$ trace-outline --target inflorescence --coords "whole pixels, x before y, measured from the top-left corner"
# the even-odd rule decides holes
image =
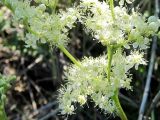
[[[109,57],[105,55],[96,58],[90,57],[84,57],[80,62],[80,67],[75,64],[70,65],[66,71],[65,69],[65,78],[67,82],[59,91],[59,98],[58,96],[59,106],[62,114],[73,114],[76,108],[75,104],[78,103],[82,106],[87,102],[88,96],[95,102],[95,106],[97,106],[103,110],[107,113],[112,113],[117,111],[117,106],[116,108],[115,102],[112,97],[114,96],[116,90],[122,88],[128,89],[132,89],[130,84],[132,80],[132,74],[128,71],[135,66],[136,70],[140,64],[145,65],[148,63],[144,58],[144,50],[147,49],[149,44],[151,40],[151,36],[158,34],[158,30],[160,26],[160,20],[154,16],[146,17],[133,9],[129,12],[127,8],[123,6],[124,0],[120,0],[120,6],[115,6],[112,10],[108,2],[95,0],[81,0],[79,5],[69,8],[65,11],[61,11],[58,13],[49,13],[47,10],[50,0],[47,2],[44,0],[36,0],[38,6],[33,6],[29,0],[22,0],[24,1],[16,0],[2,0],[8,7],[10,7],[14,14],[13,15],[14,20],[26,26],[28,32],[26,35],[26,39],[25,41],[28,47],[36,47],[38,43],[44,43],[48,42],[53,46],[66,46],[70,41],[68,36],[69,30],[73,28],[76,23],[81,23],[84,27],[85,33],[91,33],[93,37],[93,40],[97,40],[103,44],[104,46],[112,48],[112,62],[109,68]],[[130,53],[125,53],[124,49],[132,50]],[[125,0],[130,4],[132,0]],[[107,71],[110,71],[110,75],[108,75]]]

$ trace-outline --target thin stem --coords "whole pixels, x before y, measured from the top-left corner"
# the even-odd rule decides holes
[[[66,50],[64,46],[58,46],[61,51],[75,64],[79,67],[81,67],[81,65],[70,53]]]
[[[108,46],[107,51],[108,51],[107,55],[108,59],[107,72],[107,78],[110,83],[110,77],[111,69],[111,65],[113,54],[113,47],[112,46]]]
[[[128,120],[127,117],[124,112],[122,108],[118,97],[118,92],[119,94],[118,88],[115,92],[114,96],[112,98],[114,101],[117,108],[117,112],[118,116],[122,119],[120,120]]]
[[[149,116],[152,111],[155,107],[159,101],[160,99],[160,90],[159,90],[155,97],[154,97],[150,106],[148,110],[147,111],[146,116]]]
[[[114,8],[114,4],[113,0],[109,0],[110,7],[113,20],[115,20]]]
[[[0,104],[0,119],[3,120],[8,120],[7,117],[6,113],[4,109],[4,105],[2,104]]]

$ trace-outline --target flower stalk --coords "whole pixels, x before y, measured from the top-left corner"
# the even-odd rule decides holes
[[[108,46],[107,51],[108,51],[107,55],[108,59],[107,72],[107,79],[109,83],[110,81],[110,77],[111,69],[111,65],[113,54],[113,47],[112,46]]]
[[[81,67],[81,65],[70,53],[66,50],[64,46],[59,46],[59,48],[71,61],[79,67]]]
[[[121,119],[122,120],[128,120],[121,106],[118,96],[119,91],[117,87],[117,91],[116,89],[114,96],[112,98],[115,103],[115,105],[117,109],[117,113],[118,115]],[[107,75],[107,78],[110,83],[111,66],[113,54],[114,51],[113,46],[108,45],[108,56],[107,54],[108,58]],[[110,5],[111,13],[113,20],[115,20],[114,8],[114,4],[113,0],[109,0]]]
[[[114,1],[113,0],[109,0],[110,7],[111,11],[111,13],[113,20],[115,20],[114,7]]]
[[[114,102],[117,109],[117,113],[118,115],[121,119],[122,120],[127,120],[127,118],[121,106],[118,96],[119,91],[117,87],[117,91],[116,89],[114,96],[112,98]],[[109,44],[107,51],[109,52],[107,53],[108,59],[107,73],[107,77],[109,84],[110,82],[111,70],[112,60],[114,52],[114,50],[113,46],[110,46]]]
[[[115,103],[117,109],[117,113],[118,115],[121,119],[122,120],[128,120],[126,115],[121,106],[118,96],[119,91],[118,88],[115,92],[114,96],[112,98]]]

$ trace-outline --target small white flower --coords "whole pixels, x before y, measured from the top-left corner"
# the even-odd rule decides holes
[[[140,64],[145,65],[147,64],[146,60],[143,58],[144,54],[145,53],[139,53],[139,51],[135,51],[130,54],[132,55],[127,56],[126,59],[129,65],[130,64],[135,65],[135,69],[138,69],[138,67]]]
[[[66,114],[66,113],[70,115],[71,114],[73,114],[74,108],[74,106],[72,104],[71,106],[67,105],[66,106],[63,111],[64,113],[62,114]]]
[[[84,95],[79,95],[78,98],[78,102],[82,105],[84,105],[86,103],[86,99]]]

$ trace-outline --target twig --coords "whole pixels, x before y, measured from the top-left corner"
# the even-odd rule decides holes
[[[154,65],[155,57],[155,53],[157,41],[157,39],[155,36],[153,39],[152,49],[150,62],[149,67],[147,78],[145,88],[143,95],[143,96],[139,112],[139,115],[138,120],[142,120],[144,114],[147,101],[150,88],[151,79]]]
[[[130,103],[128,104],[135,108],[138,108],[138,105],[131,99],[120,93],[119,92],[119,97],[125,100],[126,102],[127,100],[127,103]]]
[[[44,110],[49,109],[58,104],[56,103],[58,102],[54,101],[52,102],[51,102],[43,106],[39,109],[39,112],[43,112]]]
[[[28,65],[26,69],[21,72],[21,74],[25,74],[26,72],[30,70],[36,65],[41,62],[42,62],[43,58],[44,57],[40,55],[36,60],[35,58],[35,61],[29,65]]]
[[[37,110],[37,106],[34,96],[33,92],[31,88],[31,84],[29,84],[29,93],[32,105],[32,106],[34,110]]]
[[[42,115],[44,118],[44,115],[45,117],[49,110],[50,111],[51,110],[53,106],[57,105],[57,102],[55,101],[52,102],[48,103],[45,105],[44,105],[38,109],[33,112],[33,116],[36,117],[40,118]]]
[[[47,115],[40,119],[38,120],[47,120],[52,117],[56,115],[58,113],[59,109],[55,109],[55,110],[48,113]]]
[[[156,105],[160,99],[160,89],[159,91],[156,95],[152,101],[152,102],[147,112],[146,116],[149,116],[151,112]]]
[[[149,67],[148,73],[146,81],[145,89],[143,94],[143,98],[141,104],[139,112],[139,115],[138,120],[142,120],[143,118],[143,116],[144,114],[147,101],[150,88],[151,79],[154,65],[156,55],[157,41],[157,37],[155,36],[154,35],[153,40],[151,54],[150,62]],[[155,16],[157,16],[158,18],[159,12],[159,4],[158,0],[155,0],[155,8],[156,6],[155,11]]]
[[[152,1],[149,0],[142,0],[139,4],[138,6],[140,6],[140,12],[143,12],[145,8],[149,3],[150,2]]]

